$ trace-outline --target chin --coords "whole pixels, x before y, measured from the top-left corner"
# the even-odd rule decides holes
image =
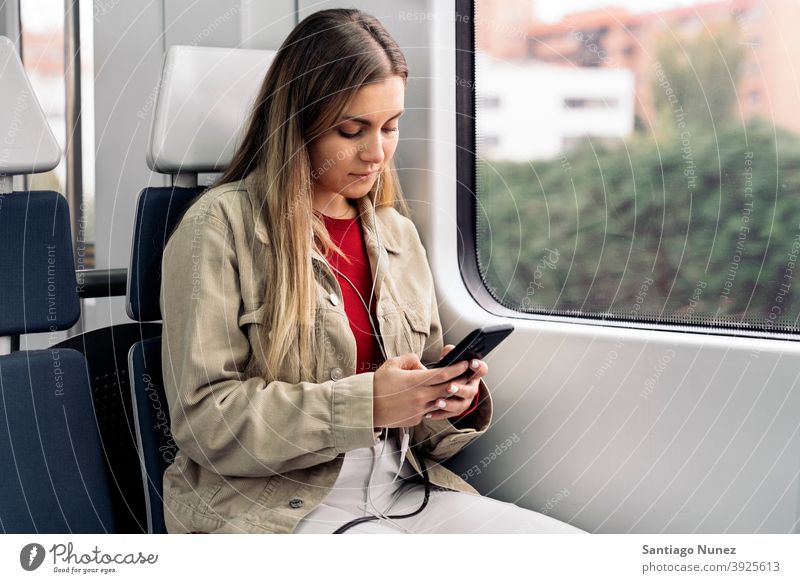
[[[347,190],[340,191],[346,198],[351,199],[356,199],[368,194],[373,187],[374,183],[357,187],[351,186],[346,189]]]

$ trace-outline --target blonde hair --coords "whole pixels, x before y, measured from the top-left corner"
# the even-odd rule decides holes
[[[315,248],[324,258],[329,250],[344,256],[329,236],[322,220],[313,213],[313,186],[308,144],[334,125],[362,86],[398,75],[407,84],[408,69],[401,49],[375,17],[354,9],[330,9],[311,14],[294,28],[278,50],[262,84],[249,119],[246,131],[229,167],[216,184],[239,181],[250,175],[249,183],[262,206],[259,210],[267,227],[270,249],[264,268],[266,277],[265,306],[260,344],[264,349],[265,370],[260,374],[268,381],[275,379],[287,357],[294,360],[289,369],[298,371],[299,379],[310,379],[316,343],[315,325],[317,304],[316,283],[311,256]],[[409,215],[391,159],[385,166],[369,193],[375,208],[399,204],[401,213]]]

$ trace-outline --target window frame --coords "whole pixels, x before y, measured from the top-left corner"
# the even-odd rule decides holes
[[[477,94],[476,73],[475,18],[476,0],[455,0],[455,59],[456,79],[462,81],[455,83],[456,101],[456,207],[458,260],[463,281],[468,292],[483,309],[497,316],[519,320],[539,321],[660,332],[677,332],[710,336],[737,337],[800,341],[800,332],[778,331],[745,323],[708,323],[668,322],[640,317],[630,317],[614,314],[573,313],[542,310],[523,312],[509,307],[502,303],[491,293],[489,284],[483,276],[478,254],[477,205],[477,163],[476,102]]]

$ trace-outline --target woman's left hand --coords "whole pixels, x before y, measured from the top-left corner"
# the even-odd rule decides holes
[[[428,403],[428,409],[429,419],[434,420],[454,417],[460,415],[470,408],[475,397],[479,391],[480,381],[488,372],[488,366],[483,360],[473,359],[470,364],[470,370],[463,375],[440,385],[446,394],[451,394],[446,398],[439,398]],[[456,346],[449,344],[442,348],[440,359]],[[457,389],[453,394],[451,386],[455,386]]]

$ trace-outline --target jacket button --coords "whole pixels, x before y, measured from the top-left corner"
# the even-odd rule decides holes
[[[303,507],[304,503],[302,499],[298,498],[294,498],[289,501],[289,505],[293,508],[299,508]]]
[[[343,375],[343,371],[341,368],[337,367],[332,369],[330,375],[331,379],[336,381],[337,380],[341,379]]]
[[[330,301],[333,304],[331,305],[337,306],[339,302],[339,299],[335,293],[331,293],[329,297]]]

